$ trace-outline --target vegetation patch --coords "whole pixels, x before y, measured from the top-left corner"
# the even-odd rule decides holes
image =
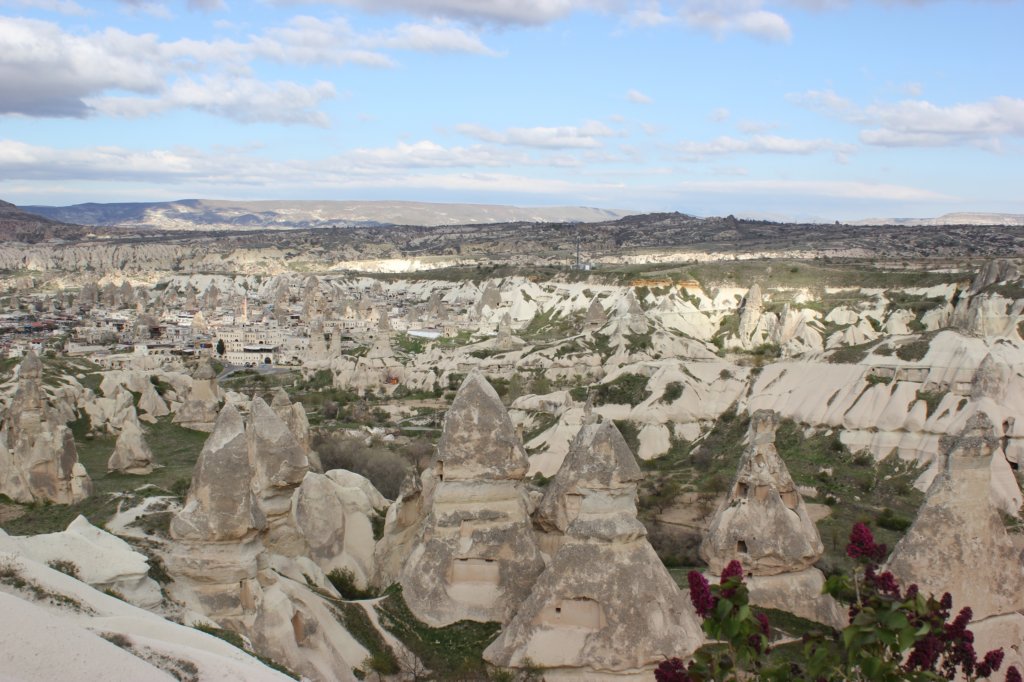
[[[400,585],[394,585],[385,592],[385,598],[376,604],[382,626],[392,633],[423,662],[426,667],[435,673],[436,679],[445,680],[486,679],[486,669],[482,659],[483,650],[496,638],[501,628],[500,623],[481,623],[469,621],[462,621],[440,628],[433,628],[421,622],[412,614],[404,600]]]
[[[394,652],[381,635],[362,606],[358,604],[345,602],[332,602],[332,608],[338,620],[353,637],[369,651],[369,656],[361,665],[365,672],[372,672],[381,675],[393,675],[401,672],[399,664]]]
[[[595,386],[593,392],[595,406],[610,404],[627,404],[631,406],[636,406],[651,396],[651,392],[647,390],[648,377],[641,374],[626,373],[619,376],[613,381]]]
[[[378,596],[372,589],[362,589],[357,586],[354,574],[350,569],[345,568],[343,569],[333,569],[326,577],[344,599],[353,600],[368,599]]]
[[[247,647],[243,638],[239,634],[229,630],[204,624],[200,624],[193,627],[198,630],[223,640],[257,659],[265,665],[293,679],[298,680],[302,679],[301,676],[273,660],[257,653]]]

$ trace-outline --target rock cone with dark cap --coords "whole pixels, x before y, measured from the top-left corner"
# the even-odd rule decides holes
[[[719,574],[732,559],[740,561],[745,573],[760,576],[799,571],[809,567],[820,558],[824,549],[815,525],[808,515],[804,503],[784,462],[777,453],[774,443],[779,417],[774,411],[760,410],[752,415],[748,434],[749,442],[741,458],[737,475],[726,498],[711,521],[700,551],[712,573]]]
[[[425,516],[420,523],[399,580],[409,607],[416,616],[431,625],[440,626],[463,620],[507,622],[516,606],[528,595],[532,584],[544,566],[529,519],[526,496],[521,483],[529,463],[516,437],[514,427],[496,392],[479,373],[473,372],[466,378],[447,413],[430,481],[424,487],[431,488]]]
[[[984,413],[975,413],[957,437],[943,437],[941,470],[929,489],[926,499],[913,524],[894,549],[888,563],[889,568],[903,585],[916,583],[923,593],[942,594],[949,591],[956,607],[971,605],[976,620],[999,614],[1008,614],[1024,609],[1024,566],[989,495],[990,461],[999,448],[992,424]]]
[[[647,540],[645,527],[637,520],[635,500],[640,472],[619,431],[611,423],[585,424],[546,495],[542,509],[554,527],[568,521],[565,541],[509,624],[484,652],[484,659],[498,666],[518,667],[539,666],[559,679],[595,679],[607,676],[650,676],[650,671],[669,656],[688,656],[704,642],[701,628],[690,601],[684,597]]]
[[[19,368],[17,389],[0,430],[0,493],[20,502],[47,501],[63,504],[78,503],[92,493],[92,483],[84,467],[79,461],[72,433],[49,402],[42,388],[42,363],[31,349],[25,356]]]

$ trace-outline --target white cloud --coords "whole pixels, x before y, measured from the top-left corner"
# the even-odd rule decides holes
[[[653,99],[647,95],[635,89],[632,89],[628,91],[626,96],[628,101],[638,104],[653,104]]]
[[[17,7],[22,7],[41,10],[48,11],[70,16],[86,16],[92,13],[92,12],[73,0],[0,0],[0,7],[10,6]]]
[[[735,125],[739,131],[748,134],[752,134],[763,133],[780,127],[775,123],[762,122],[756,121],[744,120],[739,122]]]
[[[840,144],[828,139],[795,139],[772,135],[756,135],[749,138],[741,139],[728,136],[722,136],[708,142],[698,142],[686,141],[678,144],[676,150],[685,157],[690,158],[746,153],[761,153],[804,155],[823,151],[842,152],[852,151],[852,146]]]
[[[30,145],[10,140],[0,140],[0,176],[8,181],[41,182],[123,181],[139,184],[193,188],[192,192],[208,196],[210,192],[241,192],[264,193],[271,187],[279,196],[291,191],[307,196],[312,189],[433,189],[449,191],[484,191],[562,196],[575,192],[601,192],[611,188],[622,188],[621,183],[579,183],[548,177],[535,177],[499,172],[444,172],[443,169],[473,163],[490,152],[476,148],[445,149],[428,141],[386,149],[363,149],[335,156],[309,161],[275,161],[227,149],[204,151],[188,148],[168,150],[137,151],[118,147],[63,149]]]
[[[340,65],[351,63],[374,67],[391,67],[395,65],[393,60],[386,55],[366,48],[345,18],[337,18],[327,21],[312,16],[297,16],[290,19],[285,26],[269,28],[264,34],[251,38],[251,50],[257,56],[289,64],[325,64]]]
[[[626,18],[627,23],[633,26],[652,27],[660,26],[674,22],[674,18],[663,13],[661,3],[657,0],[645,0],[638,3],[629,13]]]
[[[222,0],[188,0],[187,5],[190,10],[207,11],[219,11],[227,8],[226,3]]]
[[[685,23],[694,28],[708,31],[721,38],[731,32],[742,32],[768,41],[787,42],[792,38],[791,28],[781,15],[763,9],[761,0],[686,0],[680,10],[680,16]]]
[[[160,56],[160,48],[156,37],[151,35],[134,36],[114,28],[86,36],[76,36],[64,32],[55,24],[35,20],[0,17],[0,113],[17,113],[40,116],[84,116],[90,113],[82,98],[111,88],[136,92],[158,92],[172,66],[167,59]]]
[[[1003,138],[1024,136],[1024,99],[999,96],[983,101],[942,106],[923,100],[907,100],[893,104],[877,104],[863,108],[831,91],[810,91],[805,93],[786,96],[790,101],[861,127],[860,138],[865,144],[893,147],[928,147],[969,145],[996,150],[1000,149]]]
[[[164,3],[160,2],[141,0],[119,0],[123,7],[125,12],[131,14],[146,14],[159,19],[171,19],[173,15],[169,8]]]
[[[730,117],[731,113],[728,108],[716,108],[711,114],[711,120],[715,122],[724,122]]]
[[[322,0],[322,4],[329,4],[359,8],[370,12],[405,12],[431,17],[444,17],[472,23],[483,23],[521,25],[543,25],[562,18],[580,10],[603,11],[620,3],[616,0]],[[295,4],[295,0],[275,0],[275,4]]]
[[[851,181],[781,180],[739,180],[737,181],[688,181],[680,183],[678,187],[681,191],[732,194],[785,194],[842,199],[851,199],[889,201],[923,201],[950,200],[955,198],[928,190],[908,186]]]
[[[866,108],[863,115],[864,120],[877,127],[861,131],[861,138],[865,143],[888,146],[942,146],[970,144],[991,148],[1004,136],[1024,136],[1024,99],[1017,99],[1003,96],[980,102],[941,106],[919,100],[904,101],[894,105],[877,105]]]
[[[596,148],[602,146],[601,138],[607,138],[617,134],[605,124],[595,121],[590,121],[578,127],[574,126],[517,128],[510,128],[504,131],[497,131],[473,124],[463,124],[456,126],[456,132],[482,141],[504,145],[548,149],[583,148]]]
[[[375,38],[363,39],[367,44],[391,49],[412,50],[427,52],[453,52],[470,53],[489,56],[497,56],[496,52],[485,45],[478,34],[468,32],[445,21],[436,20],[430,24],[421,24],[403,23]]]
[[[838,95],[832,90],[812,90],[802,93],[791,93],[786,95],[786,99],[792,103],[821,113],[843,117],[849,117],[856,114],[857,108],[855,104],[849,100]]]
[[[355,64],[371,67],[393,67],[395,62],[384,50],[448,51],[495,55],[476,34],[439,20],[425,25],[408,23],[372,34],[357,34],[343,18],[326,21],[312,17],[294,17],[285,26],[273,27],[244,41],[182,39],[165,43],[153,34],[133,34],[113,28],[91,33],[72,33],[51,22],[0,16],[0,113],[45,117],[85,117],[96,114],[143,115],[186,106],[244,121],[261,115],[263,121],[325,123],[324,117],[308,109],[334,93],[321,84],[307,85],[288,82],[260,83],[253,74],[253,61],[265,59],[287,64]],[[227,101],[220,106],[203,91],[215,86],[223,89]],[[254,98],[248,103],[233,98],[244,96]],[[127,7],[141,7],[140,3],[126,3]]]
[[[333,98],[336,94],[333,84],[321,81],[309,86],[288,82],[265,82],[250,78],[229,78],[222,75],[194,80],[188,77],[179,79],[167,90],[156,98],[133,97],[102,97],[86,100],[97,111],[108,115],[134,118],[143,117],[175,109],[190,109],[224,117],[244,123],[275,122],[286,124],[308,124],[326,127],[330,121],[316,108],[323,100]]]
[[[357,148],[338,158],[364,169],[373,169],[465,167],[495,167],[506,166],[516,163],[527,163],[528,159],[523,155],[512,155],[505,151],[482,145],[448,148],[427,139],[411,144],[399,142],[395,147],[381,148]]]

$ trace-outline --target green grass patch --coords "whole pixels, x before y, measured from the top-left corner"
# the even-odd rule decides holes
[[[190,480],[195,463],[208,435],[173,424],[169,415],[151,425],[143,423],[144,436],[154,454],[155,462],[160,466],[150,474],[141,476],[107,471],[106,464],[117,440],[115,436],[105,435],[85,439],[89,426],[87,416],[69,424],[74,435],[80,461],[86,468],[93,482],[94,494],[84,501],[73,505],[60,505],[37,502],[26,506],[26,514],[3,523],[4,530],[13,535],[30,535],[62,531],[81,513],[94,525],[101,527],[116,513],[119,500],[126,494],[136,495],[133,491],[148,484],[156,487],[145,490],[145,495],[159,494],[178,495]],[[152,519],[154,532],[165,525],[165,519]]]
[[[382,675],[392,675],[400,672],[400,667],[394,652],[391,647],[387,644],[361,605],[347,602],[332,602],[332,607],[338,620],[353,637],[368,650],[370,656],[360,665],[364,672],[372,672]]]
[[[433,628],[419,621],[410,611],[403,598],[400,586],[394,585],[386,591],[386,598],[376,604],[381,624],[407,646],[439,680],[486,679],[486,669],[482,657],[483,650],[496,638],[501,628],[500,623],[481,623],[469,621],[462,621],[440,628]]]

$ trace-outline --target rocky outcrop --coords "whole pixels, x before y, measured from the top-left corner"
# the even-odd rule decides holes
[[[1011,280],[1018,279],[1020,275],[1018,268],[1013,262],[1001,259],[993,259],[985,263],[979,271],[972,282],[969,290],[969,294],[973,295],[980,292],[987,287],[1000,282]]]
[[[913,524],[894,549],[887,566],[902,584],[917,584],[923,593],[942,594],[949,591],[957,608],[969,604],[976,620],[1001,614],[1010,614],[1024,609],[1024,567],[995,507],[989,498],[990,462],[999,447],[992,424],[983,413],[971,417],[958,437],[943,437],[941,470],[933,482]]]
[[[309,423],[304,406],[300,403],[292,403],[286,391],[282,388],[278,387],[273,393],[270,405],[274,411],[288,427],[292,434],[303,449],[309,461],[309,466],[312,471],[323,472],[323,468],[318,455],[311,447]]]
[[[753,343],[755,334],[760,330],[763,311],[762,293],[759,285],[755,283],[750,288],[744,299],[739,314],[738,335],[742,344],[749,346]]]
[[[786,610],[799,616],[835,627],[841,627],[847,622],[838,604],[832,597],[823,594],[824,574],[812,566],[824,551],[816,526],[809,516],[802,498],[774,444],[779,415],[769,410],[759,410],[751,416],[747,446],[741,458],[737,475],[727,496],[712,519],[700,550],[712,573],[718,575],[731,560],[740,560],[746,574],[751,603],[762,607]]]
[[[147,558],[133,549],[123,540],[93,525],[83,516],[78,516],[64,531],[23,537],[7,535],[0,529],[0,551],[17,553],[44,564],[59,564],[65,566],[73,576],[97,589],[115,591],[131,603],[143,607],[155,607],[161,603],[162,598],[159,585],[148,575],[149,565]]]
[[[408,606],[418,618],[436,627],[462,620],[506,622],[525,597],[544,564],[530,525],[527,498],[521,482],[528,468],[528,461],[507,413],[496,392],[481,374],[473,372],[465,379],[445,417],[442,434],[426,488],[432,489],[424,518],[419,522],[412,548],[399,577]]]
[[[42,387],[42,363],[33,351],[28,351],[19,368],[17,388],[0,430],[0,492],[18,502],[47,501],[63,504],[77,503],[92,493],[92,483],[84,467],[79,461],[72,433],[48,401]]]
[[[171,537],[178,540],[210,542],[239,540],[266,526],[266,519],[254,500],[250,485],[253,475],[245,424],[237,409],[227,404],[218,417],[214,429],[204,445],[194,469],[191,486],[183,509],[173,519],[170,526]]]
[[[640,472],[621,435],[611,423],[586,424],[573,444],[572,456],[566,459],[551,485],[557,487],[546,493],[545,517],[554,527],[568,521],[565,541],[516,613],[494,642],[484,651],[484,659],[502,667],[541,667],[554,678],[588,680],[616,676],[631,677],[646,674],[669,656],[688,656],[704,642],[699,622],[688,599],[684,597],[648,542],[645,529],[637,519],[635,501]]]
[[[193,381],[191,389],[183,404],[178,408],[174,415],[173,422],[191,429],[209,432],[213,430],[223,396],[223,392],[217,384],[216,373],[209,358],[204,356],[192,377]]]
[[[154,457],[152,451],[145,440],[141,425],[132,410],[132,418],[123,423],[112,454],[108,460],[107,467],[108,471],[115,471],[128,474],[145,475],[153,471]]]
[[[606,324],[608,319],[606,311],[598,298],[594,297],[587,310],[585,320],[585,326],[587,330],[592,332],[598,330]]]
[[[712,572],[718,575],[731,560],[740,560],[746,574],[769,575],[802,570],[812,565],[822,554],[824,550],[814,523],[807,514],[805,506],[784,462],[774,447],[775,432],[780,417],[774,412],[762,410],[752,414],[748,435],[748,444],[741,458],[737,474],[726,498],[711,521],[700,552]]]
[[[191,608],[250,638],[258,650],[315,680],[352,680],[351,670],[369,654],[337,621],[330,607],[316,590],[336,594],[325,574],[334,569],[350,570],[361,587],[374,577],[372,516],[387,503],[366,480],[348,472],[331,472],[335,477],[309,472],[305,450],[282,419],[261,399],[253,400],[247,424],[233,405],[224,406],[198,460],[184,509],[171,521],[171,535],[178,541],[166,565],[175,578],[175,596]]]
[[[303,480],[310,467],[305,452],[286,425],[262,399],[258,398],[251,402],[249,422],[246,431],[249,450],[249,461],[252,467],[251,487],[255,502],[267,522],[266,544],[272,548],[279,541],[286,542],[293,529],[289,516],[292,504],[292,494]]]

